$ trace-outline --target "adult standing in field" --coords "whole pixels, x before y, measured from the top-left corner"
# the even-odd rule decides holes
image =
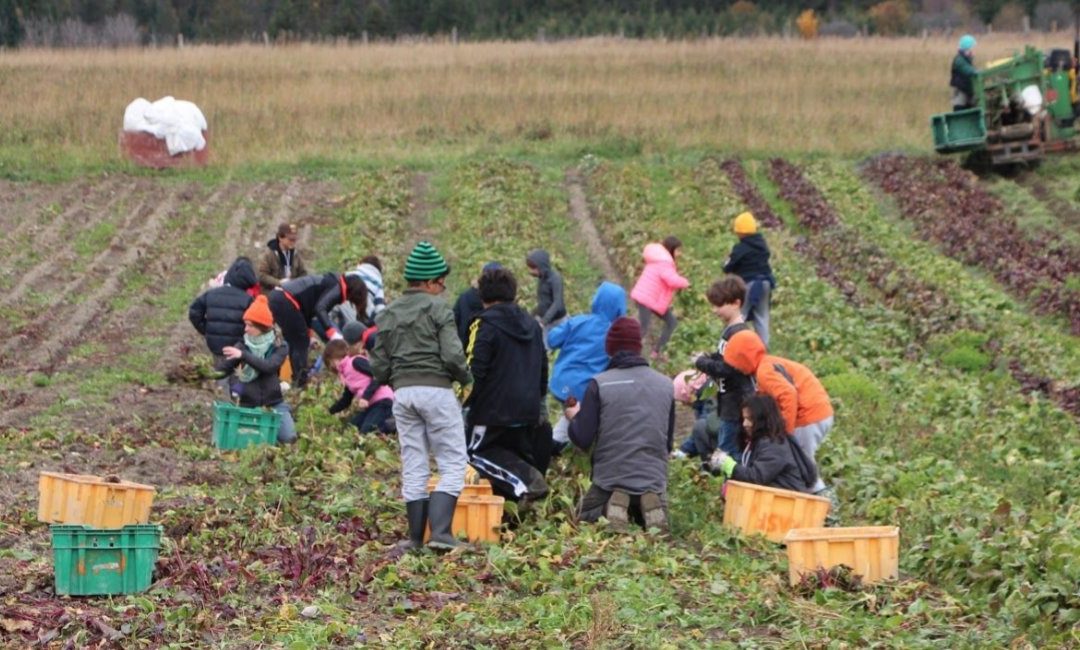
[[[958,51],[953,60],[951,68],[950,86],[952,91],[952,104],[953,112],[974,106],[974,92],[973,85],[977,71],[973,59],[973,50],[976,44],[975,38],[969,34],[965,34],[960,39],[958,45]]]
[[[677,325],[672,305],[675,292],[690,286],[689,280],[677,273],[676,260],[681,256],[682,242],[676,236],[669,236],[660,243],[649,243],[643,249],[644,268],[633,288],[630,295],[638,306],[639,320],[643,337],[647,336],[653,315],[663,319],[664,326],[653,347],[650,357],[654,360],[662,358],[663,351]]]
[[[264,291],[268,292],[280,286],[282,282],[306,276],[307,272],[302,259],[296,248],[298,237],[298,229],[295,224],[283,223],[278,226],[276,237],[267,242],[266,251],[260,259],[257,269],[260,283]]]
[[[349,277],[335,273],[317,274],[283,282],[269,294],[269,304],[275,320],[290,350],[290,361],[296,385],[301,388],[306,385],[310,340],[309,329],[317,322],[322,327],[327,339],[340,338],[328,312],[335,306],[346,301],[352,303],[357,313],[366,313],[367,289],[363,280],[355,276]]]

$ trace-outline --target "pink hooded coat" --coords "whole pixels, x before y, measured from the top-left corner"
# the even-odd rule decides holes
[[[659,315],[663,315],[670,308],[675,291],[689,286],[689,281],[677,273],[675,261],[670,252],[660,243],[650,243],[645,246],[643,252],[645,267],[630,294],[632,299]]]

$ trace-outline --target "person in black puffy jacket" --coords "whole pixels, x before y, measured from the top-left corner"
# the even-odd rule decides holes
[[[290,349],[290,361],[295,384],[299,388],[303,388],[307,381],[308,354],[310,343],[308,330],[317,323],[322,327],[326,340],[340,338],[329,313],[333,307],[346,301],[352,303],[358,314],[366,313],[367,289],[364,280],[357,276],[347,276],[335,273],[306,276],[284,282],[269,294],[269,306],[274,319]]]
[[[207,346],[217,362],[222,359],[222,349],[241,340],[244,335],[243,313],[251,304],[253,299],[249,291],[258,284],[257,276],[251,260],[246,257],[238,257],[226,272],[223,285],[209,290],[200,295],[190,305],[188,315],[190,321],[194,327],[205,339]]]

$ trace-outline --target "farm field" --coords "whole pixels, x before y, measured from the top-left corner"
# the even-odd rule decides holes
[[[325,134],[291,131],[298,149],[259,147],[255,130],[222,137],[219,161],[212,168],[159,174],[128,169],[111,150],[115,127],[68,132],[67,143],[33,138],[47,155],[36,161],[0,135],[0,253],[5,261],[0,287],[0,392],[0,647],[579,647],[583,648],[776,647],[1080,647],[1080,506],[1080,211],[1077,161],[1059,158],[1014,176],[981,178],[924,150],[926,134],[912,127],[821,146],[808,141],[692,139],[693,119],[666,135],[614,120],[586,101],[611,130],[579,134],[557,115],[551,137],[514,129],[535,119],[516,115],[444,141],[376,126],[371,140],[349,128],[333,150]],[[686,243],[679,267],[693,285],[678,295],[669,374],[690,366],[692,352],[713,347],[721,329],[703,296],[734,242],[730,217],[747,208],[764,224],[779,282],[773,301],[773,350],[811,366],[833,396],[838,422],[819,453],[823,473],[840,494],[842,525],[898,525],[901,531],[900,580],[865,588],[834,575],[789,588],[783,549],[723,529],[719,479],[699,475],[694,461],[671,461],[672,536],[619,536],[572,519],[588,481],[588,459],[580,453],[561,456],[551,471],[552,496],[497,543],[462,555],[402,554],[392,544],[404,535],[396,440],[359,436],[325,409],[339,395],[334,381],[319,381],[294,399],[300,443],[224,454],[211,446],[209,355],[186,319],[187,304],[237,254],[257,255],[282,219],[301,224],[300,246],[313,268],[339,271],[372,251],[384,260],[389,295],[401,293],[403,258],[419,238],[431,238],[453,265],[447,297],[456,296],[487,260],[500,259],[518,276],[526,306],[534,292],[523,261],[527,249],[544,246],[566,278],[570,313],[583,312],[600,278],[632,284],[643,244],[674,232]],[[110,598],[56,598],[48,527],[35,521],[37,474],[44,470],[117,475],[159,487],[152,518],[166,529],[153,587],[141,595]],[[0,54],[0,86],[62,54]],[[112,69],[122,53],[99,53],[62,71]],[[16,122],[28,134],[60,119],[21,113]],[[207,71],[203,85],[222,82],[194,49],[186,66]],[[883,48],[922,60],[924,43],[913,41]],[[430,51],[379,53],[424,62]],[[270,116],[290,102],[282,95],[267,101]],[[692,415],[683,409],[678,437],[688,432]],[[675,60],[695,50],[671,43]],[[495,68],[497,56],[481,50],[476,56]],[[787,64],[806,52],[780,49]],[[924,130],[925,114],[906,116]]]

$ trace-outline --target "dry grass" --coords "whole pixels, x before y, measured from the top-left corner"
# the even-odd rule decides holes
[[[928,150],[928,115],[948,109],[947,78],[955,39],[874,39],[804,41],[771,39],[669,42],[602,39],[552,44],[512,43],[262,47],[198,47],[181,50],[23,51],[0,53],[0,151],[10,158],[19,147],[47,157],[66,156],[92,161],[111,161],[125,105],[138,95],[153,99],[168,94],[198,102],[210,121],[217,161],[234,164],[263,160],[293,162],[309,156],[337,157],[406,150],[438,142],[477,145],[523,138],[594,139],[617,136],[640,140],[649,148],[708,146],[739,153],[808,152],[859,154],[891,149]],[[1014,34],[981,37],[977,55],[982,62],[1008,54],[1025,42]],[[1037,45],[1069,47],[1070,35],[1032,36]]]

